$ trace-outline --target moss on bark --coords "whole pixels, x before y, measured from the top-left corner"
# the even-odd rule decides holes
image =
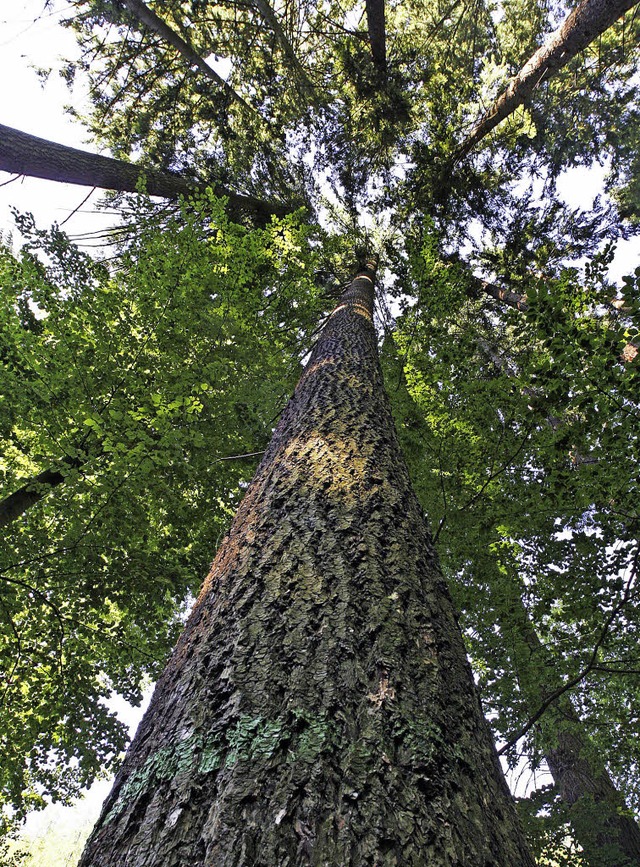
[[[372,317],[374,273],[366,269],[350,286],[326,326],[210,572],[189,621],[157,689],[81,862],[83,866],[184,865],[401,865],[532,866],[480,707],[450,599],[396,437],[380,373]]]

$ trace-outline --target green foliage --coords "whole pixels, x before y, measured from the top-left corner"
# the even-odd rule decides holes
[[[4,249],[0,263],[3,333],[0,419],[3,489],[9,495],[44,469],[60,468],[64,481],[41,490],[42,498],[11,525],[1,553],[2,604],[0,608],[3,706],[2,727],[2,797],[20,814],[53,798],[67,800],[99,773],[112,768],[126,733],[104,702],[113,689],[137,704],[143,679],[156,676],[176,637],[184,596],[196,592],[218,541],[237,505],[239,484],[247,480],[269,438],[272,422],[297,378],[300,355],[320,310],[306,230],[292,217],[253,232],[227,222],[221,203],[207,195],[185,206],[158,229],[153,211],[139,214],[135,234],[111,263],[96,263],[73,247],[59,230],[36,231],[30,216],[19,219],[21,230],[30,240],[18,259]]]
[[[541,867],[585,867],[585,860],[571,839],[571,831],[568,820],[567,808],[553,792],[553,787],[543,786],[530,797],[517,799],[518,811],[537,863]]]
[[[545,77],[528,100],[461,162],[451,162],[466,134],[569,8],[567,2],[418,0],[386,3],[387,74],[373,63],[360,4],[273,4],[272,11],[299,64],[291,64],[279,33],[251,6],[186,0],[150,5],[204,59],[230,62],[229,84],[250,108],[231,98],[117,2],[81,0],[68,23],[77,33],[83,56],[63,71],[68,82],[83,78],[92,96],[86,126],[112,153],[268,198],[307,203],[308,211],[257,231],[229,224],[219,203],[208,194],[169,213],[137,202],[113,261],[93,262],[57,231],[39,232],[27,217],[19,223],[30,243],[18,256],[0,252],[0,433],[3,487],[9,495],[47,469],[58,472],[65,481],[35,488],[38,501],[20,517],[2,554],[1,656],[5,709],[0,736],[7,757],[1,791],[18,813],[51,797],[65,798],[115,759],[125,735],[102,701],[115,689],[136,701],[143,677],[154,677],[176,634],[185,597],[194,593],[256,461],[226,458],[261,451],[295,378],[319,313],[353,268],[353,248],[367,233],[384,238],[388,294],[400,309],[385,336],[382,359],[402,443],[460,608],[468,647],[496,735],[512,741],[549,696],[567,684],[567,707],[582,716],[592,756],[604,756],[630,807],[640,809],[637,733],[639,620],[633,574],[637,548],[640,272],[627,277],[620,292],[605,279],[615,242],[639,216],[638,14],[626,15],[556,75]],[[553,792],[541,792],[521,805],[541,864],[581,864],[567,842],[567,814]],[[605,164],[615,202],[579,212],[558,200],[556,181],[566,167]],[[524,753],[534,769],[557,740],[557,718],[547,712],[506,751],[513,768]],[[526,315],[483,296],[469,266],[526,299]]]

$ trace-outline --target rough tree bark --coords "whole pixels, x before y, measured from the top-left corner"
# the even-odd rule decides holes
[[[569,806],[569,815],[577,840],[582,847],[590,867],[640,867],[640,830],[595,749],[568,695],[564,692],[545,712],[536,729],[541,748],[561,799]],[[500,625],[513,653],[515,666],[520,675],[521,692],[531,716],[536,713],[544,701],[562,685],[553,657],[541,642],[531,622],[521,597],[512,586],[507,611],[503,604],[496,609],[505,615]]]
[[[178,175],[159,171],[55,143],[0,124],[0,171],[74,184],[124,192],[137,192],[139,181],[144,180],[147,194],[172,199],[191,194],[208,185],[186,179]],[[248,215],[261,223],[267,222],[271,215],[282,216],[291,210],[283,205],[260,200],[254,197],[235,193],[219,185],[210,185],[215,195],[227,197],[230,216],[237,219]]]
[[[398,445],[380,371],[372,319],[374,271],[368,266],[355,278],[327,323],[231,528],[220,549],[183,634],[162,677],[80,863],[84,867],[275,865],[388,865],[444,867],[533,867],[480,707],[453,607]]]
[[[640,829],[625,801],[624,795],[617,789],[606,769],[605,758],[597,752],[567,693],[560,694],[553,703],[547,700],[567,686],[559,675],[557,661],[553,654],[540,640],[523,601],[525,588],[509,575],[508,581],[497,569],[495,561],[487,558],[489,539],[482,543],[475,564],[484,584],[487,575],[494,574],[490,583],[498,601],[491,608],[501,632],[502,642],[512,662],[519,695],[524,703],[524,711],[529,717],[527,724],[498,753],[503,754],[535,725],[536,746],[547,762],[559,796],[568,807],[575,839],[583,849],[589,867],[640,867]],[[403,391],[409,406],[412,402],[404,374],[403,365],[391,340],[389,346],[397,387]],[[422,416],[418,412],[412,417],[412,428]],[[543,714],[538,713],[548,703]]]
[[[492,130],[530,97],[535,88],[542,82],[564,66],[628,10],[637,4],[639,0],[583,0],[567,17],[563,23],[530,58],[483,117],[479,120],[455,154],[456,161],[462,159]]]

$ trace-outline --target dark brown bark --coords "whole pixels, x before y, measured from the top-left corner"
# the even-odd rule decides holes
[[[366,11],[369,39],[373,59],[375,64],[382,70],[386,70],[387,63],[386,52],[386,36],[385,23],[384,0],[366,0]]]
[[[144,181],[146,192],[150,195],[172,199],[192,194],[208,185],[188,180],[178,175],[146,168],[130,163],[58,144],[8,127],[0,124],[0,171],[41,178],[55,181],[124,192],[137,192],[140,181]],[[212,185],[214,195],[228,197],[228,211],[235,220],[245,215],[253,217],[260,222],[266,222],[271,215],[284,216],[290,209],[280,204],[262,201],[253,197],[234,193],[219,185]]]
[[[50,489],[59,485],[66,479],[64,473],[58,469],[48,469],[38,474],[17,490],[0,501],[0,527],[7,525],[15,520],[44,497]]]
[[[492,130],[530,97],[536,87],[564,66],[627,11],[637,4],[639,0],[584,0],[570,13],[562,24],[531,57],[483,117],[477,123],[456,153],[456,160],[462,159]]]
[[[396,438],[379,366],[372,318],[374,273],[368,267],[352,282],[325,327],[232,526],[219,551],[184,632],[163,675],[81,861],[82,867],[199,866],[402,865],[406,867],[532,867],[478,700],[453,607]]]
[[[122,0],[127,9],[143,24],[162,38],[178,51],[190,65],[194,66],[203,74],[212,81],[217,84],[230,99],[237,102],[244,108],[260,117],[256,110],[251,106],[211,67],[206,62],[190,45],[151,9],[141,0]]]
[[[540,745],[561,798],[570,807],[569,814],[577,840],[582,847],[591,867],[640,867],[640,829],[627,808],[623,796],[615,787],[600,756],[596,752],[568,695],[564,692],[546,711],[537,728]],[[521,693],[525,698],[531,714],[535,713],[542,702],[562,685],[552,656],[540,641],[520,596],[512,596],[508,613],[501,625],[514,651],[514,661],[520,675]]]

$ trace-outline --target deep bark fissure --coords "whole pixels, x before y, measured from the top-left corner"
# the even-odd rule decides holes
[[[237,865],[416,865],[482,867],[533,867],[480,707],[453,607],[399,448],[377,358],[377,341],[372,321],[374,271],[365,268],[347,289],[326,325],[217,556],[183,634],[162,677],[80,863],[85,867],[189,864],[198,867]]]

